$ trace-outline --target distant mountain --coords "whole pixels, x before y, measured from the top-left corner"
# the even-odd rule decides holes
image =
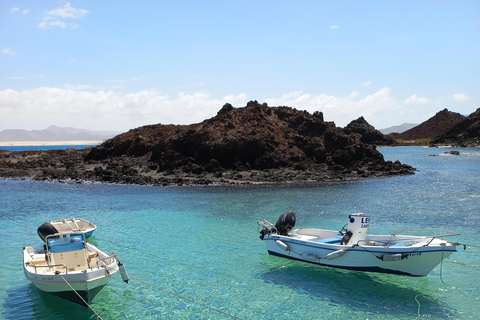
[[[444,109],[431,118],[417,126],[402,133],[393,133],[388,135],[396,140],[402,140],[407,141],[423,139],[432,139],[440,136],[446,133],[454,126],[458,123],[464,120],[466,117],[458,113],[452,112]]]
[[[102,141],[107,140],[119,134],[119,132],[111,131],[97,131],[67,127],[59,127],[53,125],[43,130],[31,130],[31,131],[19,129],[8,129],[0,132],[0,142],[41,141],[82,141]]]
[[[394,126],[387,128],[377,130],[379,131],[385,135],[392,133],[402,133],[408,130],[413,128],[419,124],[409,123],[404,123],[398,126]]]

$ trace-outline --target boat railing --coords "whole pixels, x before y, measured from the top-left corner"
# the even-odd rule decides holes
[[[259,221],[261,220],[257,220],[257,223],[259,227],[268,228],[274,227],[274,225],[270,222],[264,219],[265,220]]]
[[[113,256],[107,256],[103,258],[99,258],[96,262],[97,268],[99,268],[103,267],[107,269],[108,269],[108,264],[104,261],[107,260],[111,260],[113,262],[115,261]],[[103,263],[103,266],[100,266],[99,264],[100,262]],[[111,263],[110,261],[109,263]]]
[[[37,268],[48,268],[59,267],[63,267],[65,268],[65,272],[66,274],[68,273],[68,269],[66,265],[64,264],[56,264],[54,265],[36,265],[32,266],[35,270],[35,274],[37,274]]]
[[[442,239],[448,236],[456,236],[460,234],[455,232],[438,230],[432,230],[412,229],[400,229],[402,230],[397,230],[390,235],[393,236],[397,236],[397,233],[402,232],[420,232],[424,234],[429,232],[436,233],[442,233],[439,235],[416,235],[418,236],[430,238],[438,238]]]

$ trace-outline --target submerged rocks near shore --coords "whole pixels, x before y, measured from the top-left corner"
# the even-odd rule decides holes
[[[287,107],[272,107],[252,101],[243,108],[235,108],[229,104],[224,105],[215,117],[193,125],[153,125],[137,128],[115,137],[96,147],[82,150],[60,150],[17,152],[0,151],[0,178],[32,178],[36,180],[73,181],[86,181],[146,185],[184,185],[274,183],[315,182],[344,180],[370,177],[413,174],[415,169],[399,162],[386,161],[373,144],[361,141],[365,134],[357,133],[370,127],[362,117],[348,128],[337,128],[333,122],[325,122],[321,111],[313,114]],[[378,136],[372,135],[370,139],[376,140]]]

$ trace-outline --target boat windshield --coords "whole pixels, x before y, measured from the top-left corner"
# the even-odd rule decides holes
[[[79,234],[74,234],[76,235],[70,235],[70,237],[56,238],[52,239],[48,239],[48,244],[50,252],[54,253],[57,252],[63,252],[67,251],[80,250],[85,248],[83,241],[83,235]]]

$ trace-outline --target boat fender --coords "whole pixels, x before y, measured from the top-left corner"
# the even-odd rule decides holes
[[[349,241],[351,238],[353,234],[351,231],[347,231],[344,235],[342,239],[341,245],[346,245]]]
[[[319,259],[317,255],[308,253],[303,253],[302,256],[303,258],[308,260],[315,261]]]
[[[331,260],[339,257],[344,255],[346,251],[347,250],[340,249],[342,250],[338,250],[330,253],[326,255],[326,259]]]
[[[122,280],[126,283],[128,283],[129,279],[128,274],[126,270],[125,265],[119,261],[118,260],[118,264],[119,270],[121,274]]]
[[[400,261],[406,258],[409,255],[403,254],[385,254],[379,258],[383,261]]]
[[[275,240],[275,242],[277,245],[278,246],[282,249],[286,251],[290,251],[290,249],[287,244],[286,244],[280,240]]]

